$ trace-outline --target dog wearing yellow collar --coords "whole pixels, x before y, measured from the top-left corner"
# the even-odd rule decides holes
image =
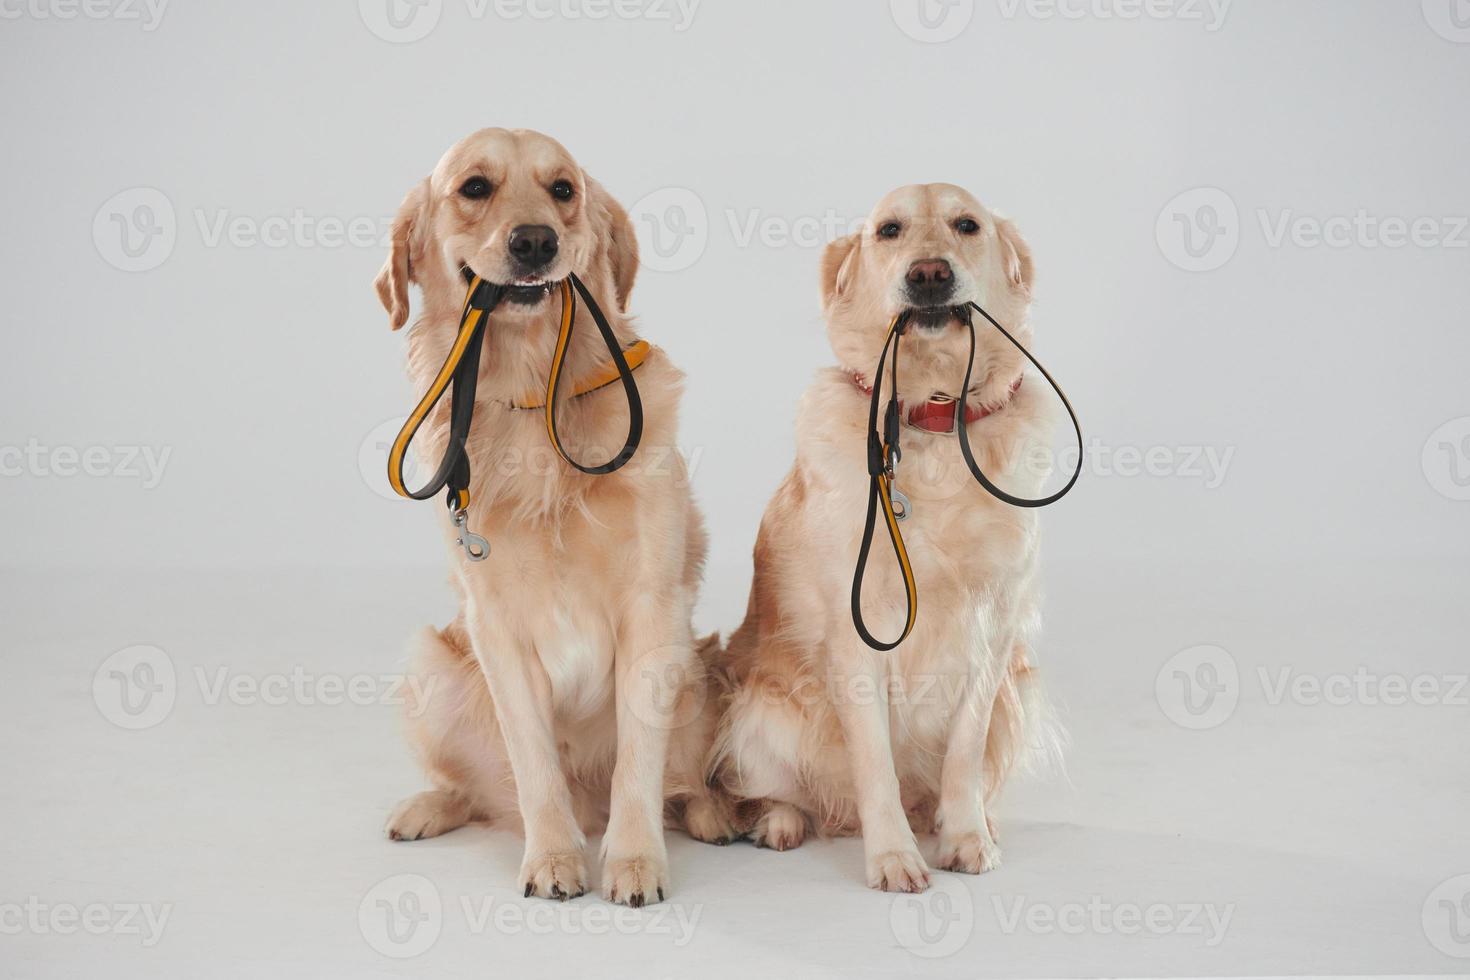
[[[424,306],[408,337],[408,372],[421,401],[394,456],[413,446],[431,463],[449,459],[451,497],[442,522],[460,612],[445,628],[423,630],[411,656],[423,699],[407,706],[410,737],[435,788],[406,799],[388,818],[387,835],[399,841],[435,836],[472,821],[520,823],[526,845],[517,884],[526,894],[566,900],[587,890],[586,836],[604,830],[602,888],[607,899],[637,906],[662,900],[670,892],[663,822],[667,809],[704,839],[729,838],[731,826],[703,783],[702,750],[715,724],[704,662],[690,625],[707,539],[676,444],[681,375],[662,351],[638,338],[626,308],[638,266],[636,235],[623,208],[554,139],[526,130],[488,129],[458,142],[407,196],[392,226],[392,252],[375,285],[395,330],[409,321],[409,285],[419,285]],[[454,425],[451,387],[456,376],[472,406],[472,423]],[[585,468],[574,461],[611,459],[617,464]]]

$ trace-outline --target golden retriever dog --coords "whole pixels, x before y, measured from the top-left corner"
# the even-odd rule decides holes
[[[987,804],[1018,756],[1027,717],[1041,708],[1033,693],[1029,649],[1038,620],[1036,512],[1004,504],[973,482],[952,431],[955,392],[963,377],[970,339],[955,309],[976,300],[1025,344],[1031,336],[1032,255],[1015,227],[955,185],[933,184],[900,188],[881,200],[860,232],[829,244],[820,263],[823,306],[837,366],[822,370],[797,409],[797,460],[765,511],[754,553],[754,580],[744,624],[731,636],[725,661],[732,685],[711,758],[718,782],[734,796],[755,843],[783,850],[799,845],[807,833],[863,836],[867,884],[887,891],[920,892],[930,880],[915,834],[938,831],[937,867],[978,875],[1001,860]],[[849,600],[868,494],[866,443],[873,374],[891,322],[903,310],[914,311],[903,341],[897,386],[905,422],[896,485],[911,503],[901,526],[918,583],[917,625],[902,645],[887,653],[868,648],[854,628]],[[1035,493],[1048,469],[1023,448],[1046,443],[1052,420],[1045,382],[1023,374],[1023,356],[978,316],[968,431],[981,468],[1009,493]],[[885,642],[901,635],[905,620],[904,583],[880,529],[865,576],[863,611],[869,629]]]
[[[642,446],[631,462],[610,475],[588,476],[563,462],[549,444],[543,411],[516,408],[528,393],[544,392],[562,310],[556,284],[574,273],[587,285],[624,348],[637,338],[626,308],[638,266],[636,236],[624,209],[552,138],[525,130],[485,129],[457,143],[408,194],[392,226],[392,252],[375,285],[395,330],[409,320],[409,285],[419,285],[424,308],[408,336],[408,367],[416,390],[424,391],[451,351],[465,302],[467,271],[506,288],[486,327],[468,455],[473,468],[469,526],[491,542],[487,560],[468,562],[441,507],[460,613],[445,629],[426,629],[416,642],[411,665],[428,697],[408,707],[410,737],[435,788],[402,801],[388,820],[387,834],[396,841],[432,837],[471,822],[519,817],[526,846],[517,884],[529,896],[576,898],[587,889],[586,835],[603,830],[601,889],[607,899],[635,906],[662,900],[669,890],[664,818],[681,814],[705,840],[731,835],[703,780],[705,669],[691,634],[691,611],[702,574],[707,538],[675,443],[682,374],[657,347],[635,371],[646,421]],[[614,384],[577,396],[564,392],[558,416],[561,439],[575,458],[597,465],[618,450],[629,425],[623,387]],[[579,305],[563,376],[574,382],[602,370],[611,358],[584,304]],[[420,441],[435,464],[447,448],[449,398],[427,419]]]

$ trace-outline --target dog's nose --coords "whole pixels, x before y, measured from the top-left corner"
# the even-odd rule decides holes
[[[910,267],[907,273],[906,280],[910,285],[931,287],[949,283],[954,276],[949,261],[938,259],[915,261]]]
[[[509,237],[508,250],[515,261],[525,269],[537,269],[550,263],[557,253],[559,245],[556,231],[549,226],[541,225],[524,225],[514,228]]]

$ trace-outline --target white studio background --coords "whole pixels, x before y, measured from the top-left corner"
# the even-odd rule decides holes
[[[8,736],[0,797],[25,830],[0,847],[0,867],[33,893],[115,871],[114,892],[179,900],[178,941],[158,947],[169,969],[225,976],[195,945],[251,960],[229,927],[260,911],[244,902],[310,866],[318,877],[251,923],[304,972],[366,974],[382,967],[350,924],[365,886],[389,874],[374,835],[388,806],[421,784],[389,711],[345,717],[297,703],[282,717],[203,704],[184,686],[174,715],[148,731],[104,734],[88,693],[99,662],[134,643],[166,647],[184,679],[200,663],[256,672],[327,662],[387,670],[413,627],[449,611],[436,506],[392,499],[381,476],[387,443],[413,402],[402,351],[372,290],[395,207],[452,142],[482,126],[533,127],[555,136],[634,213],[645,259],[631,305],[688,376],[681,432],[713,543],[699,626],[728,631],[740,622],[758,518],[792,458],[794,405],[815,369],[832,362],[817,308],[820,249],[899,183],[952,180],[1016,221],[1037,256],[1037,353],[1069,390],[1089,441],[1089,467],[1074,494],[1044,514],[1049,610],[1042,655],[1077,736],[1070,783],[1025,795],[1007,862],[1038,894],[1150,877],[1180,884],[1175,898],[1239,901],[1235,938],[1212,958],[1162,940],[1141,953],[1118,937],[987,936],[934,967],[937,975],[1463,971],[1470,942],[1421,933],[1420,902],[1440,880],[1470,896],[1465,708],[1269,705],[1252,668],[1463,674],[1470,503],[1470,5],[1464,0],[397,0],[210,2],[195,0],[0,0],[0,321],[0,595]],[[676,874],[709,903],[703,962],[792,965],[747,938],[778,923],[738,919],[722,887],[803,898],[825,914],[805,960],[853,958],[849,975],[926,966],[822,931],[825,922],[886,938],[888,913],[854,882],[852,849],[784,884],[691,846],[675,851]],[[1170,712],[1171,656],[1182,671],[1227,665],[1236,686],[1227,711],[1199,722]],[[480,877],[457,839],[422,854],[466,892],[511,881],[515,847]],[[37,973],[73,949],[32,935],[15,947]],[[277,868],[282,876],[214,904],[220,879]],[[313,946],[300,924],[349,922],[342,952]],[[231,827],[238,868],[181,815]],[[206,881],[166,870],[194,846]],[[338,886],[348,909],[300,911]],[[218,771],[221,758],[251,780],[247,799]],[[277,843],[265,830],[288,826],[312,846]],[[724,882],[687,867],[693,861],[724,862]],[[159,961],[138,958],[123,972],[152,976]],[[586,944],[587,970],[603,966],[604,946]],[[1350,893],[1358,920],[1327,911]],[[139,844],[120,858],[108,832]],[[1339,953],[1311,961],[1301,942]],[[548,966],[528,944],[525,970]]]
[[[1037,253],[1039,352],[1068,386],[1101,453],[1076,497],[1047,515],[1052,556],[1463,556],[1470,546],[1462,503],[1435,488],[1470,466],[1459,428],[1424,460],[1430,434],[1467,414],[1469,234],[1452,220],[1468,213],[1470,46],[1436,32],[1418,4],[1338,1],[1177,6],[1201,19],[1044,16],[1044,3],[952,3],[953,40],[931,44],[906,35],[902,3],[699,3],[687,28],[671,4],[670,21],[479,16],[461,0],[417,8],[427,35],[409,44],[384,41],[351,3],[168,4],[157,21],[20,16],[6,21],[3,269],[8,347],[0,363],[6,446],[151,448],[162,477],[116,453],[104,477],[58,476],[46,455],[4,479],[6,562],[25,567],[368,566],[442,562],[431,509],[384,498],[360,472],[359,448],[379,424],[405,414],[414,396],[370,284],[386,253],[378,242],[402,195],[452,141],[482,125],[533,126],[555,135],[636,214],[648,262],[634,294],[643,324],[689,373],[682,428],[719,564],[746,562],[761,509],[791,459],[793,403],[815,369],[832,361],[817,313],[816,267],[828,226],[859,220],[890,186],[924,179],[960,182],[1018,222]],[[1297,226],[1362,213],[1377,221],[1428,219],[1430,247],[1383,245],[1381,231],[1350,231],[1347,246],[1298,244]],[[1164,448],[1177,471],[1163,477],[1113,465],[1114,453]],[[1222,479],[1188,463],[1196,448],[1228,461]]]

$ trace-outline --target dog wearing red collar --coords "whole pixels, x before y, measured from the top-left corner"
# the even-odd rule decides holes
[[[997,867],[1001,857],[989,804],[1026,745],[1041,736],[1060,744],[1036,690],[1031,651],[1038,620],[1036,513],[998,500],[972,481],[952,433],[963,423],[980,465],[1011,493],[1034,495],[1048,475],[1044,452],[1054,420],[1042,385],[1023,383],[1024,357],[995,331],[983,331],[976,346],[963,421],[955,416],[970,343],[959,308],[977,301],[1024,343],[1031,339],[1032,253],[1015,227],[954,185],[934,184],[900,188],[881,200],[861,231],[828,245],[821,264],[822,299],[831,346],[841,366],[822,370],[800,403],[795,464],[766,510],[754,551],[754,579],[745,622],[730,638],[724,660],[731,681],[710,763],[717,782],[739,802],[740,823],[756,843],[785,851],[810,834],[863,836],[867,884],[886,891],[917,892],[929,887],[930,865],[919,849],[919,835],[938,833],[933,865],[974,875]],[[869,648],[855,631],[848,604],[868,488],[867,427],[872,385],[891,383],[872,375],[894,317],[909,312],[896,385],[904,434],[893,486],[908,499],[902,531],[922,602],[910,637],[888,653]],[[867,568],[862,617],[879,636],[898,637],[905,623],[904,583],[893,562],[875,559]]]

